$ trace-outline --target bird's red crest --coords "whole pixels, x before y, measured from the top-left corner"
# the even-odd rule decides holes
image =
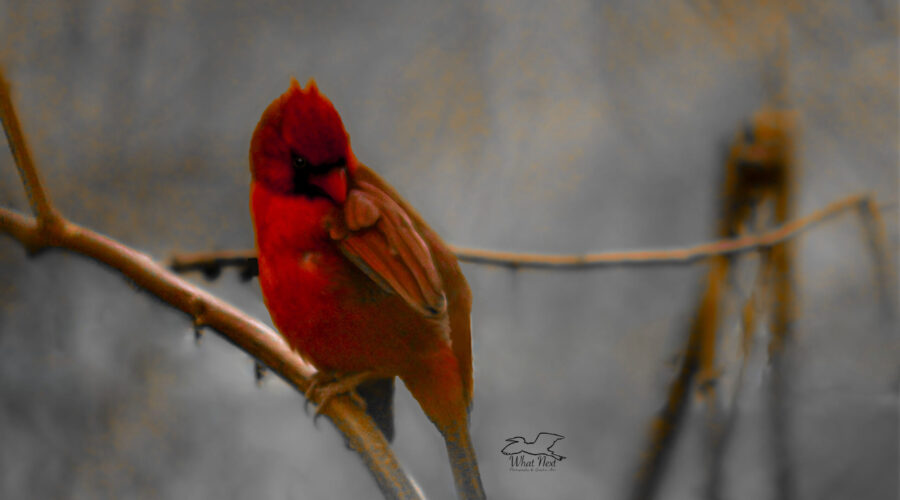
[[[312,166],[345,162],[350,174],[355,170],[356,162],[349,144],[349,138],[337,111],[329,99],[320,92],[314,80],[310,80],[304,90],[295,79],[291,77],[291,82],[287,91],[272,102],[265,110],[253,134],[250,151],[251,170],[254,178],[278,190],[288,190],[292,175],[291,168],[292,157],[297,156],[301,157]]]

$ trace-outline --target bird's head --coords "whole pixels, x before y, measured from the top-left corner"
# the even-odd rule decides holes
[[[292,79],[289,89],[266,108],[253,134],[250,150],[251,173],[255,181],[280,194],[311,197],[326,197],[339,204],[346,200],[348,188],[347,175],[353,173],[356,168],[356,160],[349,145],[349,137],[335,108],[328,98],[320,93],[314,81],[310,80],[305,89]]]

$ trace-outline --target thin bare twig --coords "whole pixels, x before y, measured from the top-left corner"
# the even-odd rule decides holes
[[[579,269],[599,267],[657,265],[682,265],[721,255],[733,255],[767,248],[792,238],[822,222],[850,209],[872,201],[872,196],[868,194],[856,194],[836,201],[806,216],[759,235],[752,235],[681,248],[596,253],[580,255],[558,255],[504,252],[469,248],[450,245],[451,249],[461,261],[467,262],[516,268],[570,268]],[[172,257],[169,265],[178,272],[201,271],[214,278],[223,267],[239,267],[243,269],[255,269],[255,250],[225,250],[178,254]]]
[[[8,142],[33,211],[37,218],[39,224],[51,225],[60,218],[44,189],[39,173],[35,166],[15,109],[12,103],[10,88],[2,70],[0,70],[0,116]]]
[[[790,304],[792,294],[788,282],[790,234],[799,234],[800,223],[821,220],[831,212],[859,205],[864,196],[851,197],[803,219],[788,224],[792,182],[792,113],[765,108],[754,115],[749,127],[736,135],[726,162],[721,201],[722,218],[719,223],[718,236],[724,238],[743,232],[758,207],[767,197],[775,200],[775,217],[782,227],[762,237],[771,239],[758,247],[764,256],[765,268],[771,267],[782,278],[774,289],[779,300],[773,322],[773,341],[769,352],[776,356],[788,335],[788,326],[793,308]],[[698,391],[703,398],[706,412],[709,473],[704,498],[716,500],[722,497],[723,471],[722,459],[727,445],[729,417],[723,415],[719,405],[719,392],[716,387],[719,372],[716,366],[717,336],[721,292],[732,269],[732,260],[719,252],[712,259],[706,287],[695,316],[687,349],[692,356],[693,370],[682,370],[670,385],[666,409],[685,407],[686,389],[696,374]],[[669,411],[664,411],[652,422],[649,451],[636,484],[636,490],[649,498],[655,493],[678,429],[676,418],[683,418]],[[781,498],[785,498],[789,478],[788,461],[776,459],[779,474],[776,489]],[[728,241],[732,243],[761,238],[751,236]]]
[[[550,267],[577,268],[634,265],[662,265],[685,264],[720,255],[731,255],[771,247],[794,237],[806,230],[849,209],[867,202],[873,198],[868,194],[856,194],[836,201],[819,210],[760,235],[752,235],[682,248],[614,252],[580,255],[552,255],[513,253],[471,249],[452,246],[451,248],[462,261],[517,267]]]
[[[694,380],[699,364],[703,320],[698,313],[694,318],[688,337],[686,346],[682,354],[679,370],[669,387],[668,396],[665,403],[651,423],[647,448],[641,456],[638,473],[630,496],[631,500],[649,500],[655,498],[673,448],[673,443],[684,420],[687,409],[688,395]]]
[[[884,222],[881,216],[880,207],[870,198],[859,206],[860,213],[869,245],[874,257],[875,278],[879,288],[882,314],[891,319],[896,313],[897,303],[897,278],[894,269],[892,255],[887,246],[887,239]]]
[[[17,239],[32,252],[48,248],[60,248],[86,256],[120,272],[138,286],[189,315],[196,326],[207,326],[221,333],[223,337],[275,372],[302,394],[308,388],[314,369],[303,362],[273,330],[234,307],[172,273],[146,255],[104,236],[69,222],[56,212],[44,190],[34,164],[31,160],[9,96],[9,90],[0,68],[0,113],[14,156],[37,218],[32,218],[5,208],[0,208],[0,230]],[[412,499],[422,498],[422,494],[401,468],[384,438],[367,415],[346,396],[333,399],[322,411],[346,437],[350,446],[361,455],[386,498]]]
[[[732,394],[719,420],[713,423],[714,427],[710,431],[710,461],[711,471],[706,493],[708,497],[720,497],[722,488],[725,483],[725,461],[739,417],[739,403],[753,341],[756,325],[756,308],[760,295],[765,295],[766,277],[770,267],[761,262],[757,271],[755,280],[750,295],[746,299],[741,309],[741,344],[739,348],[741,355],[740,365],[734,383]]]

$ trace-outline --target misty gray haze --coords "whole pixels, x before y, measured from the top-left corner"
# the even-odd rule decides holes
[[[264,107],[296,78],[302,83],[313,77],[341,114],[357,157],[387,179],[449,243],[497,250],[560,253],[685,246],[714,239],[724,149],[735,132],[767,99],[766,75],[775,60],[778,26],[788,26],[787,90],[799,121],[796,215],[805,215],[843,196],[870,190],[883,202],[898,198],[898,15],[896,1],[825,2],[585,1],[384,2],[54,1],[0,0],[0,56],[32,148],[54,201],[68,218],[164,260],[176,252],[253,247],[248,201],[250,135]],[[304,415],[302,397],[274,376],[255,387],[252,359],[209,331],[197,345],[188,319],[90,260],[57,250],[29,260],[17,241],[0,235],[0,498],[329,499],[380,498],[373,479],[329,422]],[[471,427],[488,496],[497,499],[625,498],[631,486],[649,422],[663,402],[705,275],[704,264],[581,271],[519,270],[463,264],[473,295],[475,390]],[[787,349],[789,442],[797,499],[897,499],[900,437],[897,323],[880,317],[871,253],[857,216],[847,213],[797,239],[795,268],[799,308],[795,340]],[[724,462],[727,499],[765,499],[773,496],[765,322],[760,325],[741,391],[735,433]],[[430,499],[455,497],[442,439],[404,388],[397,394],[395,452]],[[698,499],[706,480],[703,406],[694,398],[659,498]],[[501,451],[510,436],[533,437],[543,431],[567,436],[553,448],[567,458],[552,472],[516,472]],[[244,285],[232,269],[210,284],[193,274],[188,278],[269,323],[256,281]],[[6,144],[0,158],[0,205],[27,211],[27,202]],[[721,323],[722,391],[729,394],[739,364],[735,315]],[[884,212],[893,259],[898,253],[897,206]],[[735,299],[746,300],[756,259],[748,256]]]

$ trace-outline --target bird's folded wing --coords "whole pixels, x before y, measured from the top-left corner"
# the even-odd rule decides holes
[[[427,317],[438,317],[446,313],[447,303],[441,278],[430,251],[422,236],[417,232],[408,214],[386,193],[372,184],[359,182],[349,195],[344,210],[347,233],[333,235],[338,238],[341,251],[376,283],[389,292],[398,294],[412,307]]]

